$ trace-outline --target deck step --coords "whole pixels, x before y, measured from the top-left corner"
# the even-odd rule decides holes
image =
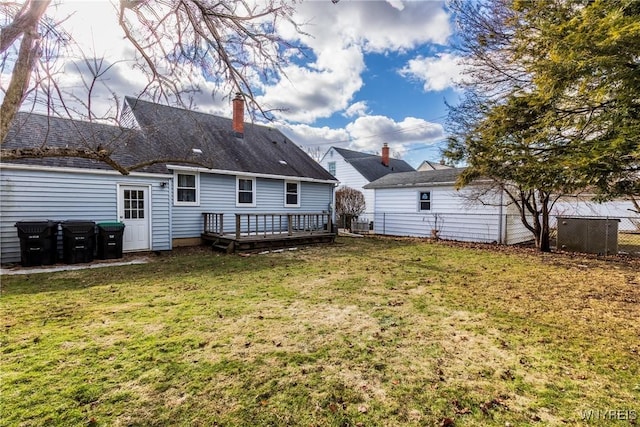
[[[212,249],[218,251],[228,253],[233,253],[235,248],[235,245],[233,241],[224,241],[216,240],[212,245]]]

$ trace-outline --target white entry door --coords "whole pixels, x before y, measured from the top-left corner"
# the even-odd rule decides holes
[[[149,188],[144,186],[137,186],[121,185],[119,188],[119,210],[118,214],[119,218],[125,225],[123,237],[123,251],[131,251],[150,250]]]

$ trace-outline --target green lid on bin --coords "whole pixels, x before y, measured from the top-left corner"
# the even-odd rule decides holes
[[[121,222],[102,222],[97,224],[99,230],[101,230],[105,232],[114,232],[119,231],[117,232],[124,230],[125,226],[125,224]]]

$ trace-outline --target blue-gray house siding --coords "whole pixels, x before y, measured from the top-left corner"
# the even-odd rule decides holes
[[[62,170],[4,165],[0,170],[0,257],[2,263],[20,262],[20,244],[15,223],[19,221],[35,221],[46,220],[63,221],[67,220],[108,221],[117,221],[118,185],[141,185],[150,186],[151,219],[151,250],[171,250],[171,203],[170,199],[171,191],[169,185],[161,186],[161,182],[170,183],[171,176],[137,176],[133,175],[123,176],[115,172],[83,170]]]
[[[173,239],[200,237],[203,230],[203,212],[223,213],[225,220],[225,232],[231,232],[235,231],[235,213],[300,213],[329,211],[333,196],[334,183],[323,183],[292,180],[300,183],[300,207],[285,207],[284,187],[285,179],[256,178],[256,205],[251,207],[236,207],[236,176],[204,173],[200,173],[200,203],[196,206],[173,206]],[[237,175],[246,177],[251,175]]]

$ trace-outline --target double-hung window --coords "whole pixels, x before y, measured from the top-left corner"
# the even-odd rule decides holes
[[[336,162],[334,161],[330,162],[328,162],[328,171],[331,175],[335,176],[336,174]]]
[[[419,211],[430,211],[431,209],[431,195],[430,191],[420,191],[419,194]]]
[[[285,207],[300,207],[300,183],[296,181],[285,181]]]
[[[195,173],[175,172],[174,177],[175,188],[174,203],[177,205],[191,205],[195,206],[199,205],[199,174]]]
[[[236,206],[256,207],[256,182],[255,178],[237,177],[237,193]]]

